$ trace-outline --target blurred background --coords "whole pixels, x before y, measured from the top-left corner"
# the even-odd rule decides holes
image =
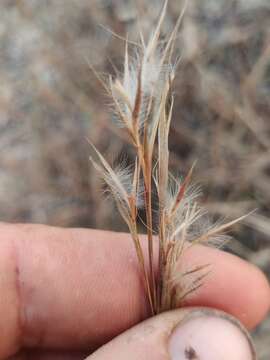
[[[123,38],[128,33],[130,39],[136,41],[138,30],[137,18],[139,13],[140,25],[147,35],[159,13],[162,0],[42,0],[2,0],[0,16],[0,221],[42,223],[61,226],[78,226],[120,230],[125,230],[123,223],[109,203],[102,200],[102,187],[88,160],[90,150],[85,137],[91,138],[99,149],[112,161],[130,150],[124,136],[114,127],[109,115],[109,102],[100,85],[89,69],[88,61],[101,73],[111,73],[115,67],[121,71],[124,46]],[[214,217],[219,216],[230,219],[240,216],[256,208],[256,212],[235,227],[233,235],[237,240],[232,243],[232,251],[257,265],[270,277],[270,36],[270,0],[190,0],[177,42],[177,47],[182,56],[174,89],[176,99],[170,140],[171,166],[177,173],[185,175],[193,162],[197,160],[194,179],[201,184],[204,192],[202,201]],[[270,356],[270,318],[254,332],[260,360],[268,360]],[[165,35],[174,25],[183,4],[180,0],[169,0],[169,10],[163,29]]]

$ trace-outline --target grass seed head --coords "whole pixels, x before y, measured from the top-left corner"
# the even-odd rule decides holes
[[[216,246],[221,244],[225,238],[221,233],[225,231],[240,219],[235,220],[225,224],[217,223],[213,225],[208,223],[205,210],[198,204],[199,189],[190,183],[194,166],[190,170],[186,177],[181,181],[175,178],[169,171],[169,152],[168,139],[174,104],[172,92],[172,86],[175,74],[177,60],[173,61],[174,46],[178,29],[185,10],[180,15],[173,31],[165,37],[167,41],[161,40],[162,25],[165,17],[168,1],[165,2],[155,28],[147,41],[141,36],[140,44],[135,44],[131,50],[127,39],[125,51],[123,75],[119,75],[114,79],[109,75],[108,82],[105,86],[114,104],[114,115],[122,127],[126,129],[136,154],[133,166],[118,165],[113,169],[95,147],[91,144],[97,160],[91,159],[92,163],[101,175],[106,183],[119,211],[129,228],[141,267],[147,296],[152,314],[176,307],[190,294],[202,286],[209,271],[209,264],[203,264],[180,272],[179,265],[186,249],[197,244]],[[137,222],[138,209],[144,206],[146,217],[145,224],[147,233],[148,247],[147,254],[143,253],[139,237]],[[158,271],[154,271],[154,248],[158,248]],[[156,212],[158,219],[158,236],[154,237],[156,233],[154,217]],[[152,204],[157,197],[156,204]],[[157,149],[155,153],[155,144]]]

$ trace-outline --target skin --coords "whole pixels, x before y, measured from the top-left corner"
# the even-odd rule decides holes
[[[37,225],[17,225],[1,224],[0,229],[0,359],[81,359],[126,330],[147,318],[148,313],[142,285],[140,279],[135,252],[129,235],[125,234],[83,229],[66,229]],[[225,311],[239,319],[249,329],[254,328],[264,317],[270,306],[270,288],[265,276],[255,267],[234,256],[218,250],[197,246],[186,253],[183,266],[210,263],[212,271],[204,285],[186,302],[185,306],[203,306],[212,307]],[[117,340],[118,347],[122,340]]]

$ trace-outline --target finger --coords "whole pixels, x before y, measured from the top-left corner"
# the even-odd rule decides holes
[[[0,350],[0,359],[15,352],[21,347],[64,348],[95,348],[143,319],[147,316],[145,298],[138,271],[136,256],[129,235],[98,231],[77,229],[69,230],[43,226],[7,226],[1,228],[0,255],[0,331],[1,335]],[[252,266],[233,256],[214,250],[195,247],[186,254],[185,262],[212,263],[212,274],[207,280],[204,287],[193,296],[187,305],[197,304],[216,307],[223,309],[241,319],[248,326],[252,327],[262,318],[269,307],[269,286],[262,274]]]
[[[152,318],[127,331],[104,346],[86,359],[93,360],[107,360],[111,359],[124,360],[147,360],[151,359],[160,360],[215,360],[219,359],[242,360],[255,360],[255,351],[251,341],[246,331],[238,321],[224,313],[200,308],[191,310],[178,310],[161,314],[160,316]]]

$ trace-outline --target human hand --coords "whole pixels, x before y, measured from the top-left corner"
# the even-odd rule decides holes
[[[144,321],[148,314],[138,273],[136,256],[129,235],[82,229],[63,229],[38,225],[14,225],[2,224],[0,231],[0,359],[82,360],[92,353],[89,358],[97,360],[114,359],[144,360],[149,359],[161,360],[165,359],[208,360],[216,359],[245,360],[252,359],[247,340],[239,329],[230,322],[210,311],[198,307],[208,307],[223,310],[237,318],[250,330],[257,325],[269,310],[270,296],[269,284],[261,272],[251,265],[232,255],[213,249],[201,247],[195,247],[187,252],[185,261],[196,263],[212,263],[213,271],[203,286],[188,300],[186,308],[165,313]]]

